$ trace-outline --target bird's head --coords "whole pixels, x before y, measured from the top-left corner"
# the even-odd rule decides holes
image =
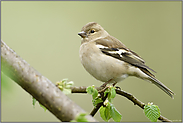
[[[84,26],[82,27],[81,32],[78,33],[79,37],[80,35],[82,39],[82,43],[85,42],[86,42],[98,39],[103,38],[109,35],[108,34],[99,24],[98,24],[94,22],[90,22],[88,23]]]

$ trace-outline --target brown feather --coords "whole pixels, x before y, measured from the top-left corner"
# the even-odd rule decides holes
[[[145,73],[148,73],[148,75],[152,75],[154,76],[153,74],[146,70],[148,69],[154,72],[155,72],[154,70],[145,65],[145,61],[138,55],[134,52],[129,49],[117,39],[111,36],[106,36],[108,37],[102,38],[95,40],[97,46],[98,45],[102,45],[108,48],[100,48],[101,51],[105,54],[118,59],[126,62],[130,64],[140,68],[143,69],[144,69]],[[125,53],[120,54],[124,57],[119,57],[121,56],[117,53],[110,53],[107,51],[115,51],[115,49],[119,49],[118,50],[122,49],[128,51]]]

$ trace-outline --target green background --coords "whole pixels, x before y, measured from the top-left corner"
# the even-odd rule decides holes
[[[121,1],[107,2],[99,1],[93,2],[79,1],[31,1],[27,2],[23,1],[3,1],[1,4],[1,35],[2,40],[14,50],[18,54],[43,75],[49,79],[54,83],[65,78],[74,81],[75,86],[88,86],[92,85],[99,86],[103,83],[98,81],[87,73],[80,62],[79,56],[80,38],[77,34],[86,23],[94,21],[100,24],[108,33],[122,41],[128,47],[140,55],[145,60],[147,65],[157,71],[156,77],[168,87],[177,94],[171,99],[168,95],[155,86],[143,80],[134,77],[130,77],[118,84],[123,90],[132,94],[144,103],[152,102],[159,106],[162,115],[173,121],[181,121],[182,101],[181,67],[182,63],[181,47],[182,25],[181,1],[173,2],[127,2]],[[32,102],[32,97],[14,82],[2,75],[3,80],[1,94],[1,121],[32,122],[37,121],[60,121],[48,111],[45,112],[38,104],[33,109]],[[114,100],[114,104],[118,110],[122,115],[122,121],[149,121],[145,116],[142,109],[135,105],[130,101],[125,98],[117,95]],[[90,95],[84,94],[70,94],[69,97],[86,111],[90,112],[93,108]],[[100,121],[104,121],[100,117],[98,112],[95,118]]]

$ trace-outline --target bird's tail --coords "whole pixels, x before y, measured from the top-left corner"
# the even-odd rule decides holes
[[[153,77],[149,77],[149,80],[154,84],[164,91],[166,93],[172,98],[175,98],[173,97],[174,93],[173,91],[172,91],[162,83],[160,81]]]

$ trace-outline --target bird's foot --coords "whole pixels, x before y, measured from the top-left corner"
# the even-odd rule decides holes
[[[105,88],[107,84],[109,84],[112,80],[111,78],[110,80],[106,82],[99,87],[101,87]]]
[[[122,89],[118,86],[114,87],[118,90],[120,90]]]

